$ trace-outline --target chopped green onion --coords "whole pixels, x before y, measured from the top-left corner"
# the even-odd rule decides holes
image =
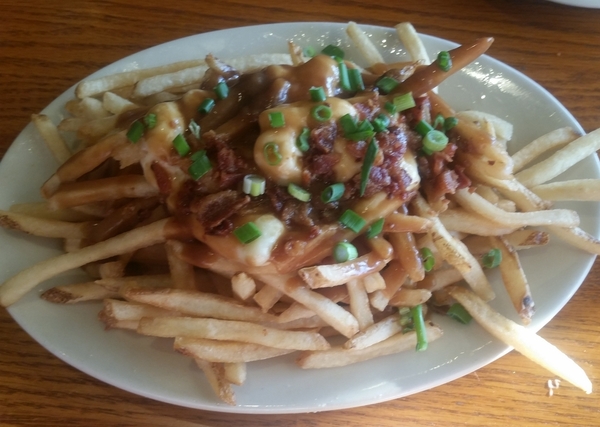
[[[339,82],[341,89],[347,91],[351,91],[352,87],[350,81],[347,65],[343,62],[340,62],[338,66],[339,72]]]
[[[373,238],[380,234],[383,230],[384,222],[384,218],[380,218],[380,219],[371,224],[369,228],[366,233],[366,237],[369,239]]]
[[[321,52],[322,54],[327,55],[331,57],[343,59],[345,55],[344,51],[340,48],[336,46],[332,45],[327,45]]]
[[[321,200],[325,203],[330,203],[339,200],[343,195],[345,191],[345,185],[342,183],[336,183],[329,186],[324,189],[321,195]]]
[[[423,263],[423,267],[425,271],[426,272],[430,272],[433,268],[435,264],[435,258],[431,250],[427,247],[423,247],[420,251],[421,258]]]
[[[365,86],[363,80],[362,75],[359,69],[357,68],[350,68],[352,69],[348,69],[348,74],[349,76],[351,89],[354,91],[361,91],[365,89]]]
[[[447,131],[455,127],[458,123],[458,119],[455,117],[449,117],[445,119],[443,127],[445,131]]]
[[[147,129],[151,129],[155,127],[157,122],[157,118],[156,114],[150,113],[152,114],[147,114],[143,119],[143,121]]]
[[[366,222],[363,218],[353,211],[348,208],[342,215],[339,220],[340,223],[354,232],[359,233],[366,224]]]
[[[269,120],[271,128],[280,128],[285,126],[285,118],[282,112],[278,111],[274,112],[270,112],[268,115]]]
[[[425,137],[433,128],[429,123],[424,120],[420,120],[415,127],[415,131],[421,135],[423,137]]]
[[[279,147],[275,142],[270,142],[264,145],[263,154],[268,164],[272,166],[276,166],[280,164],[282,160],[282,156],[279,151]]]
[[[360,192],[361,197],[364,195],[367,185],[369,178],[370,173],[378,151],[378,146],[376,141],[371,140],[368,145],[363,164],[361,171]]]
[[[434,152],[441,151],[447,146],[448,142],[448,138],[443,132],[436,130],[432,130],[427,133],[422,142],[423,144],[423,150],[426,154],[430,155]]]
[[[218,100],[226,99],[229,93],[229,89],[226,82],[225,81],[221,81],[215,86],[214,90]]]
[[[266,181],[264,177],[257,175],[249,174],[244,177],[243,184],[243,192],[250,195],[255,197],[261,195],[265,193]]]
[[[387,94],[391,92],[399,83],[398,81],[390,77],[384,76],[376,82],[376,87],[380,89],[379,90],[385,94]]]
[[[312,101],[317,102],[322,102],[326,100],[326,95],[324,90],[323,87],[313,87],[309,89],[309,93]]]
[[[141,121],[137,120],[138,121],[133,122],[128,131],[126,135],[127,139],[133,143],[137,143],[139,141],[143,134],[145,129],[144,125]]]
[[[340,118],[340,124],[342,128],[344,134],[350,134],[356,132],[356,121],[354,117],[353,118],[350,114],[346,114]]]
[[[502,255],[501,251],[497,248],[493,248],[486,254],[482,258],[482,263],[484,267],[489,269],[494,268],[499,266],[502,261]]]
[[[435,129],[443,129],[444,124],[445,120],[442,114],[438,114],[435,119],[432,127]]]
[[[413,323],[417,337],[416,351],[422,351],[426,350],[428,345],[426,329],[423,314],[422,305],[420,304],[411,308],[411,312]]]
[[[411,311],[409,307],[400,307],[398,311],[400,317],[399,319],[399,323],[402,328],[402,332],[403,334],[414,330],[412,319]]]
[[[238,239],[242,244],[247,244],[257,239],[262,234],[260,230],[254,222],[249,222],[235,229],[233,233]]]
[[[312,46],[307,46],[303,51],[303,55],[310,58],[314,57],[316,55],[316,51],[315,50]]]
[[[296,144],[299,150],[303,152],[307,152],[310,148],[309,140],[310,136],[310,129],[307,127],[303,127],[302,131],[298,137],[297,136]]]
[[[307,202],[311,199],[311,194],[306,190],[295,184],[291,183],[290,183],[287,188],[289,194],[291,195],[295,198],[303,202]]]
[[[384,105],[384,109],[389,113],[391,114],[395,114],[398,110],[398,109],[395,104],[395,103],[390,102],[386,102]],[[404,96],[403,94],[402,96]],[[412,96],[411,97],[412,99]]]
[[[198,112],[205,114],[209,113],[214,107],[215,105],[215,101],[211,98],[207,98],[203,100],[198,108]]]
[[[379,116],[374,119],[371,123],[373,127],[376,132],[381,132],[386,130],[390,124],[390,120],[388,116],[384,114],[380,114]]]
[[[348,242],[340,242],[335,245],[333,252],[333,256],[335,261],[341,263],[352,260],[357,258],[358,252],[355,246]]]
[[[179,134],[173,139],[172,143],[175,149],[179,155],[183,157],[183,156],[187,155],[190,151],[191,150],[189,145],[185,139],[182,134]]]
[[[395,107],[396,111],[403,111],[407,110],[416,106],[416,104],[411,92],[394,97],[393,100],[393,104]]]
[[[439,67],[442,71],[447,72],[452,68],[452,60],[449,52],[447,51],[441,51],[438,55],[436,61]]]
[[[193,162],[188,169],[192,179],[197,180],[200,178],[212,169],[212,165],[210,161],[206,155],[206,151],[202,150],[193,154],[190,158]]]
[[[315,119],[321,122],[323,122],[329,120],[332,116],[332,111],[330,107],[326,105],[318,105],[314,107],[313,107],[311,111],[311,116]]]
[[[190,122],[188,127],[190,131],[194,136],[196,139],[200,139],[200,135],[201,129],[199,125],[192,119]]]
[[[472,319],[472,317],[468,311],[459,303],[455,303],[447,310],[447,315],[460,322],[464,324],[468,324]]]
[[[356,141],[366,140],[372,137],[375,133],[374,126],[367,120],[365,120],[360,122],[355,125],[355,131],[344,135],[348,139]]]

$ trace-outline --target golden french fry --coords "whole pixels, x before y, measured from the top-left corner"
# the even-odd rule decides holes
[[[295,350],[321,350],[330,348],[329,344],[322,336],[315,332],[280,330],[248,322],[207,318],[175,317],[167,317],[153,318],[147,317],[141,319],[137,330],[139,334],[161,337],[179,337],[202,338],[223,341],[237,341],[258,344],[275,348]]]
[[[354,279],[349,281],[346,285],[350,299],[350,311],[357,320],[359,325],[359,329],[363,330],[370,326],[374,323],[373,316],[370,309],[368,294],[365,289],[363,281],[360,279]]]
[[[460,302],[482,327],[498,339],[510,346],[536,363],[588,393],[592,392],[592,384],[586,374],[576,363],[557,348],[541,337],[528,329],[508,319],[496,312],[479,297],[466,289],[455,286],[449,289],[450,295]]]
[[[368,65],[369,66],[385,62],[381,54],[376,47],[371,41],[368,35],[354,22],[349,22],[346,28],[346,32],[352,41],[358,49]]]
[[[185,262],[178,257],[176,247],[178,242],[173,240],[168,240],[165,244],[166,253],[173,284],[173,288],[180,289],[185,289],[192,290],[196,289],[195,282],[195,275],[193,266]]]
[[[47,116],[38,114],[32,115],[32,122],[42,137],[47,146],[56,160],[61,164],[63,163],[71,157],[71,153],[64,139],[60,135],[57,128]]]
[[[94,224],[91,222],[70,222],[51,219],[39,218],[33,216],[7,211],[0,210],[0,226],[9,229],[21,231],[32,235],[53,238],[80,239],[87,238]]]
[[[138,108],[140,108],[140,106],[112,92],[104,92],[102,100],[102,105],[105,110],[112,114],[118,115],[124,112]]]
[[[44,292],[41,296],[44,300],[55,303],[64,304],[70,304],[84,301],[97,300],[101,300],[107,298],[112,298],[118,296],[118,292],[112,292],[94,282],[86,282],[59,286],[51,288]]]
[[[380,258],[375,253],[371,253],[357,258],[353,260],[342,263],[326,265],[320,265],[302,268],[298,272],[299,276],[313,289],[325,287],[332,287],[344,284],[353,279],[358,279],[375,272],[381,271],[386,266],[386,261]]]
[[[226,377],[224,364],[220,363],[208,362],[202,359],[194,358],[197,365],[204,373],[211,387],[217,396],[223,401],[233,406],[236,404],[235,395],[231,386]]]
[[[537,138],[512,155],[513,163],[513,169],[514,173],[519,172],[525,166],[544,153],[553,149],[563,147],[581,136],[570,127],[566,127],[557,129]]]
[[[398,36],[414,62],[422,62],[425,65],[430,64],[429,56],[423,43],[412,24],[409,22],[403,22],[398,24],[397,24],[395,28]]]
[[[425,303],[430,299],[431,295],[431,291],[426,289],[418,289],[400,288],[396,293],[389,301],[389,305],[397,307],[413,307]]]
[[[234,295],[238,298],[243,301],[247,301],[255,295],[256,291],[256,284],[253,279],[244,272],[241,272],[234,275],[231,280],[232,291]]]
[[[232,384],[240,386],[244,384],[247,375],[246,362],[235,362],[233,363],[224,363],[224,376],[227,381]]]
[[[136,330],[139,325],[139,320],[144,317],[160,317],[169,316],[174,317],[182,315],[179,313],[147,305],[108,298],[104,300],[104,305],[102,310],[98,315],[100,320],[105,324],[107,328],[119,328]]]
[[[291,353],[297,350],[289,349],[281,349],[252,343],[229,341],[220,341],[209,339],[182,337],[176,337],[174,345],[175,350],[188,356],[200,358],[211,362],[232,363],[243,363],[272,358]]]
[[[455,268],[443,268],[431,272],[426,275],[423,281],[419,282],[417,285],[419,289],[425,289],[434,292],[444,288],[450,285],[458,282],[462,280],[463,278],[462,274]]]
[[[361,349],[369,347],[377,343],[385,340],[401,332],[403,327],[400,324],[400,317],[398,313],[388,316],[358,333],[344,343],[343,347],[347,349]]]
[[[399,333],[383,341],[377,343],[365,348],[357,349],[353,348],[349,349],[342,347],[335,347],[328,350],[303,352],[299,357],[296,362],[302,369],[314,369],[344,366],[378,357],[397,353],[408,350],[414,350],[417,342],[415,331],[404,334]],[[442,330],[432,324],[426,324],[427,338],[429,343],[442,336]]]
[[[600,179],[580,179],[539,185],[531,188],[531,191],[543,199],[554,201],[600,201]]]
[[[367,293],[371,293],[378,290],[382,290],[386,288],[386,283],[382,275],[378,272],[366,276],[362,278],[365,289]]]
[[[387,267],[382,273],[382,277],[386,285],[385,289],[378,290],[370,294],[369,298],[371,305],[379,311],[383,311],[388,305],[389,301],[401,286],[405,283],[408,278],[408,274],[404,268],[398,260],[392,260]]]
[[[415,237],[411,232],[391,233],[388,238],[394,249],[394,252],[397,259],[403,267],[412,281],[417,282],[424,278],[425,273],[419,248],[417,248]]]
[[[495,115],[480,111],[470,110],[457,112],[456,117],[460,120],[467,120],[476,125],[482,122],[488,122],[492,127],[494,137],[499,138],[504,141],[508,141],[512,139],[513,129],[513,125],[505,120]]]

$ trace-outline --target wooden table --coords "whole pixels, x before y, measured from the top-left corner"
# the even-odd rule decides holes
[[[27,122],[31,113],[37,112],[74,83],[107,64],[145,48],[188,35],[244,25],[291,21],[349,21],[388,26],[401,21],[411,21],[421,32],[460,42],[487,34],[497,39],[488,53],[526,74],[551,91],[574,115],[588,132],[600,126],[600,10],[582,9],[539,0],[499,0],[495,1],[435,0],[417,2],[319,1],[298,0],[293,2],[226,0],[209,2],[186,0],[168,3],[153,0],[73,1],[52,2],[26,0],[2,3],[0,31],[0,155],[4,153]],[[600,425],[600,393],[587,395],[571,386],[562,386],[550,399],[543,385],[550,375],[514,351],[481,370],[446,385],[413,396],[372,406],[326,413],[272,416],[227,415],[182,408],[139,397],[95,380],[56,359],[21,330],[4,309],[0,311],[0,426],[232,426],[335,426],[550,425],[581,426]],[[600,316],[596,305],[600,303],[600,263],[596,263],[585,283],[569,303],[540,333],[581,363],[597,387],[600,376]]]

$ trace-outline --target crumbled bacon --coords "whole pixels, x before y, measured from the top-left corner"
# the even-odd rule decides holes
[[[232,190],[226,190],[195,199],[190,206],[190,211],[195,214],[196,218],[204,227],[207,234],[221,234],[229,232],[232,226],[226,222],[229,218],[244,206],[250,202],[250,197],[240,192]]]
[[[161,194],[166,195],[170,193],[172,189],[170,175],[161,164],[157,162],[153,162],[150,167],[154,175],[158,189]]]

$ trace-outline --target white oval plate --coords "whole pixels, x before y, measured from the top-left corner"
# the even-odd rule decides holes
[[[8,309],[11,315],[38,342],[67,363],[102,381],[140,395],[182,406],[225,412],[252,413],[293,413],[340,409],[376,403],[410,395],[448,382],[481,368],[507,352],[508,348],[492,338],[474,323],[465,326],[441,317],[434,318],[446,333],[424,353],[408,352],[338,369],[305,371],[295,367],[293,356],[250,364],[247,383],[236,389],[238,406],[232,407],[219,402],[192,361],[173,352],[170,340],[144,337],[125,331],[105,331],[96,317],[101,306],[95,302],[63,307],[39,299],[39,293],[52,286],[82,276],[76,272],[46,282]],[[581,130],[577,122],[553,97],[537,84],[513,69],[489,57],[483,57],[443,84],[439,92],[457,109],[480,109],[507,119],[515,125],[515,136],[511,150],[555,128],[568,125]],[[226,30],[184,38],[146,50],[114,63],[93,75],[101,75],[199,57],[211,52],[222,58],[266,52],[286,52],[288,39],[301,45],[317,47],[332,43],[343,46],[352,58],[361,58],[350,45],[344,31],[345,25],[336,23],[284,23]],[[522,259],[538,309],[530,328],[537,330],[549,321],[576,291],[591,267],[594,257],[554,241],[548,247],[523,253]],[[57,166],[30,124],[18,137],[0,164],[0,207],[6,209],[13,203],[39,200],[39,187]],[[58,245],[49,241],[2,230],[0,234],[0,277],[2,281],[35,262],[61,252]],[[388,60],[397,60],[406,54],[392,29],[365,26],[373,41],[385,51]],[[583,228],[597,236],[599,205],[590,204],[570,204],[580,212]],[[565,175],[569,177],[599,177],[598,160],[591,156]],[[516,318],[496,276],[491,276],[499,297],[492,303],[496,309],[512,318]],[[63,114],[62,106],[73,96],[72,88],[57,99],[43,111],[57,121]],[[424,36],[424,41],[431,56],[456,45],[440,39]]]
[[[550,1],[561,4],[580,7],[589,8],[600,8],[600,0],[550,0]]]

